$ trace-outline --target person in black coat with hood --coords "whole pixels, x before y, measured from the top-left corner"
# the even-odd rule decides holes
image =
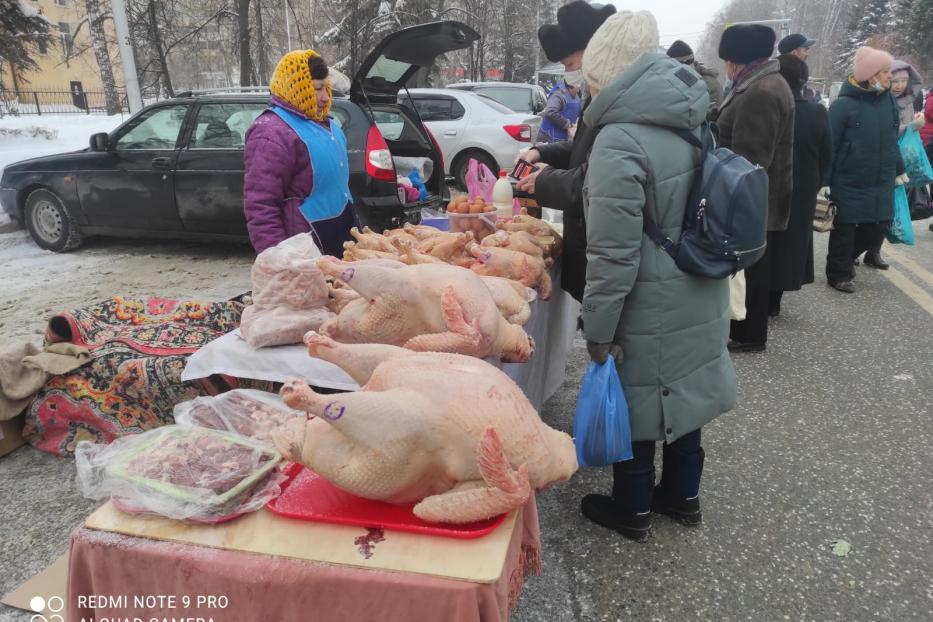
[[[793,187],[791,208],[787,230],[773,233],[771,248],[772,255],[769,306],[769,315],[776,316],[780,313],[781,300],[784,292],[801,290],[802,285],[814,282],[813,221],[818,193],[831,169],[833,146],[828,114],[825,106],[805,100],[803,90],[809,78],[807,64],[796,55],[782,54],[779,58],[781,74],[788,83],[795,97],[795,116],[793,154]]]
[[[581,303],[586,282],[586,231],[583,213],[583,185],[586,174],[588,157],[595,140],[595,132],[583,122],[583,114],[590,101],[589,92],[582,80],[582,55],[591,37],[607,18],[617,11],[613,5],[592,5],[584,0],[575,0],[557,10],[557,25],[544,25],[539,29],[538,38],[549,61],[563,63],[566,70],[564,76],[568,83],[578,86],[583,96],[580,117],[573,140],[537,145],[520,153],[518,157],[544,167],[518,182],[517,189],[533,194],[542,206],[563,211],[564,243],[562,258],[561,287]]]

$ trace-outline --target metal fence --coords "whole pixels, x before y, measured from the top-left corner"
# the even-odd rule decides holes
[[[111,112],[115,114],[129,114],[129,108],[125,91],[117,91],[117,110],[108,111],[105,91],[35,90],[22,90],[18,91],[6,90],[0,92],[0,113],[5,114],[32,115],[49,115],[94,114],[105,115]]]

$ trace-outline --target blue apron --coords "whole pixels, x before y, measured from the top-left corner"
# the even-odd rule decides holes
[[[310,224],[339,217],[352,199],[348,186],[349,178],[349,168],[347,154],[347,143],[344,133],[336,122],[331,122],[329,131],[319,124],[278,106],[272,106],[271,110],[276,114],[293,130],[306,146],[310,159],[313,176],[313,185],[311,194],[306,198],[299,208],[301,213]]]
[[[565,97],[565,105],[560,115],[569,120],[571,124],[577,123],[580,113],[580,99],[571,95],[566,85],[562,82],[555,86],[552,90],[550,94],[557,90],[561,90]],[[551,122],[549,118],[544,117],[540,126],[540,130],[555,140],[567,140],[569,137],[567,130],[558,127]]]

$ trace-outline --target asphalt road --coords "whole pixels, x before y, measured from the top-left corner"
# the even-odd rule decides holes
[[[886,253],[894,268],[885,274],[865,267],[858,270],[856,295],[844,295],[828,288],[822,275],[803,291],[786,295],[783,312],[773,323],[767,353],[736,356],[740,406],[703,430],[707,458],[702,490],[704,525],[689,530],[662,517],[655,519],[653,537],[638,545],[582,519],[578,501],[587,492],[609,492],[609,469],[584,469],[571,481],[538,495],[545,563],[544,575],[528,579],[512,621],[681,620],[933,620],[933,399],[933,233],[921,222],[915,228],[919,245]],[[0,593],[16,586],[66,551],[69,532],[96,504],[80,498],[73,483],[73,464],[25,447],[0,461]],[[566,383],[541,414],[548,423],[568,431],[586,352],[578,341],[568,365]],[[29,620],[28,614],[1,607],[0,620]],[[817,269],[822,271],[827,235],[817,235]],[[833,542],[848,543],[848,554],[834,554]]]

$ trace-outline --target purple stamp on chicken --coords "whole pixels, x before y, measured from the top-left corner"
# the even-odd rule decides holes
[[[355,274],[355,270],[353,267],[349,267],[341,273],[340,278],[343,282],[348,283],[352,279]]]
[[[331,421],[337,421],[345,414],[345,406],[334,400],[326,405],[323,411],[323,417]]]

